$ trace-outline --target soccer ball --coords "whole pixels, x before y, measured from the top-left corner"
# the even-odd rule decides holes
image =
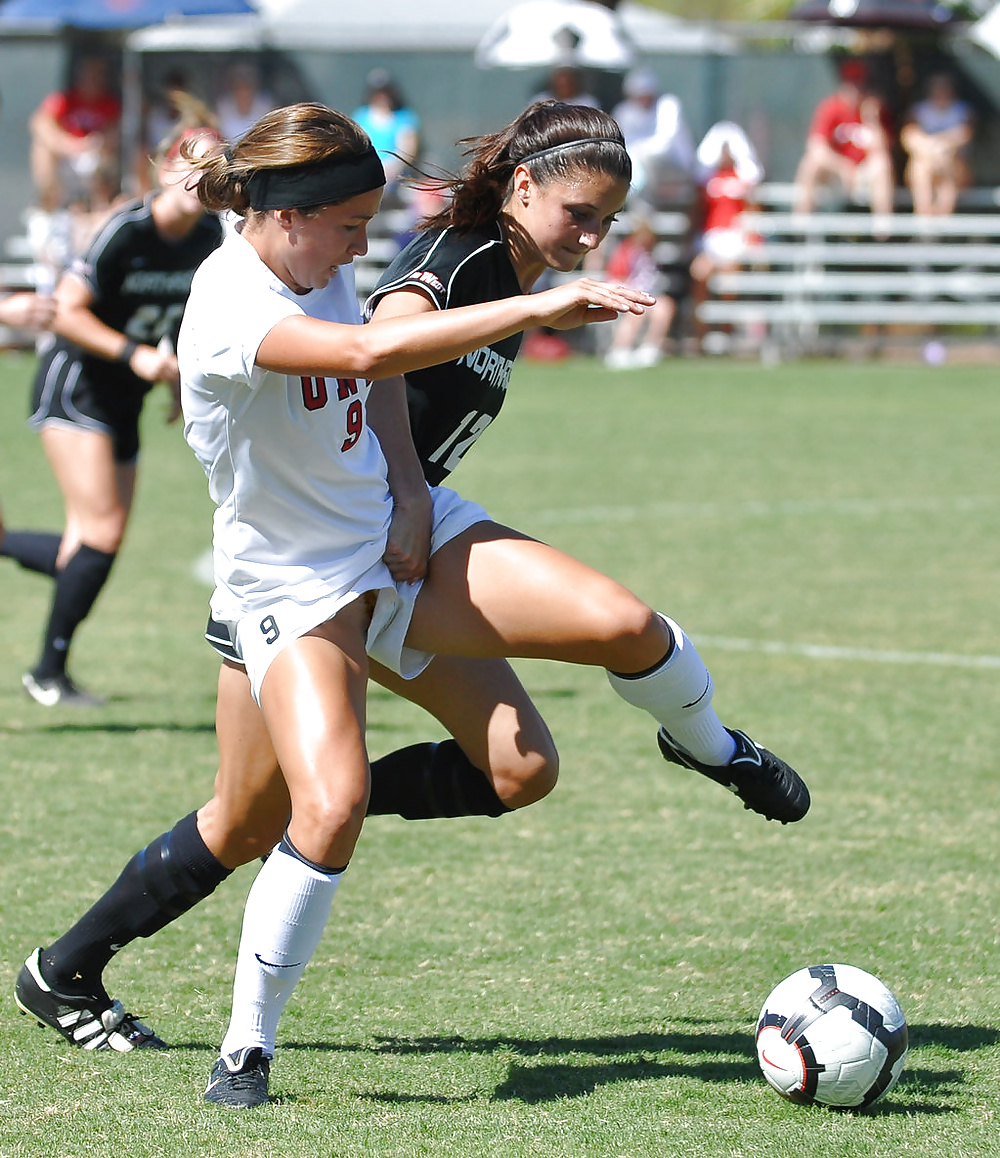
[[[756,1026],[757,1057],[765,1079],[784,1097],[801,1104],[817,1103],[842,1109],[867,1107],[893,1087],[901,1074],[907,1050],[908,1040],[906,1020],[893,994],[875,977],[859,968],[840,964],[826,964],[800,969],[777,985],[765,1001]]]

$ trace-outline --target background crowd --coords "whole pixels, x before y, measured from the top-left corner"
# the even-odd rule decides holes
[[[633,319],[601,348],[614,369],[648,366],[675,348],[681,336],[697,350],[706,336],[695,309],[709,294],[710,275],[745,263],[757,239],[742,226],[744,210],[755,208],[755,192],[766,174],[748,128],[727,119],[712,125],[699,141],[693,133],[681,101],[650,67],[637,67],[622,77],[619,101],[599,100],[584,70],[568,65],[553,69],[531,100],[554,99],[609,110],[623,129],[635,172],[627,214],[588,272],[608,266],[637,285],[655,286],[663,304],[638,328]],[[973,181],[969,156],[975,125],[972,105],[961,96],[954,75],[937,71],[925,79],[918,101],[895,113],[884,82],[862,58],[848,57],[839,63],[837,88],[815,107],[794,180],[794,211],[805,215],[836,199],[852,208],[887,216],[895,211],[903,188],[914,213],[930,216],[954,213],[960,190]],[[46,97],[31,118],[31,166],[36,202],[25,216],[29,246],[47,287],[85,246],[99,224],[123,198],[150,191],[150,155],[180,116],[192,79],[175,67],[148,96],[137,155],[122,162],[121,108],[110,63],[97,55],[75,59],[67,87]],[[430,166],[421,151],[421,118],[386,69],[373,68],[351,114],[366,129],[385,165],[388,181],[383,209],[392,216],[391,237],[402,246],[421,218],[439,208],[439,197],[419,181]],[[222,138],[232,141],[278,102],[256,61],[237,59],[221,75],[209,112]],[[528,356],[559,358],[571,352],[564,340],[540,333],[529,345]],[[660,223],[664,212],[682,212],[688,223],[683,235],[666,245]]]

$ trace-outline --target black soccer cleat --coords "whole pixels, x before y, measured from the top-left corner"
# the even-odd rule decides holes
[[[86,691],[75,684],[69,676],[64,673],[50,678],[37,678],[29,671],[22,676],[22,685],[27,694],[36,702],[46,707],[58,706],[87,708],[102,707],[107,703],[106,698]]]
[[[784,824],[802,819],[810,808],[810,795],[806,785],[792,768],[768,750],[757,745],[741,731],[726,729],[736,742],[736,752],[729,764],[722,766],[703,764],[682,748],[661,727],[657,734],[657,742],[664,759],[684,767],[692,769],[722,785],[741,799],[746,809],[755,811],[769,820],[777,820]]]
[[[41,1026],[48,1026],[54,1029],[71,1044],[92,1051],[112,1050],[123,1054],[140,1048],[165,1049],[167,1045],[147,1027],[126,1012],[121,1002],[95,996],[73,996],[57,993],[45,982],[40,969],[40,955],[43,950],[39,948],[32,951],[19,973],[15,987],[15,1000],[22,1013],[33,1016]]]
[[[269,1101],[268,1090],[270,1059],[260,1047],[245,1047],[231,1054],[220,1056],[214,1064],[203,1100],[232,1108],[250,1108],[265,1104]]]

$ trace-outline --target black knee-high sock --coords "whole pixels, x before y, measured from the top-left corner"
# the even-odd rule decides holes
[[[33,672],[36,679],[46,679],[60,675],[65,671],[68,653],[74,632],[89,613],[108,578],[116,556],[114,552],[103,552],[83,543],[64,567],[56,573],[55,588],[41,656]]]
[[[407,819],[423,819],[481,815],[496,817],[511,811],[500,799],[486,775],[471,763],[454,739],[437,743],[416,744],[391,753],[373,762],[371,766],[371,790],[367,815],[397,814]]]
[[[7,530],[0,544],[0,556],[12,558],[24,569],[52,577],[56,576],[56,562],[61,541],[61,535],[53,532],[13,531]]]
[[[196,814],[192,812],[138,853],[128,863],[116,881],[79,921],[41,954],[41,970],[46,982],[58,991],[72,993],[81,992],[106,997],[101,980],[102,971],[114,954],[134,939],[153,935],[213,892],[231,871],[219,862],[204,843],[197,829]]]

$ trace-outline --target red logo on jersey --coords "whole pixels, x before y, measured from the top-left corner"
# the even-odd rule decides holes
[[[338,378],[336,381],[338,401],[349,401],[345,416],[345,431],[347,436],[342,442],[341,451],[347,451],[357,443],[364,429],[364,409],[360,400],[357,396],[359,392],[359,380],[351,378]],[[326,379],[302,376],[301,380],[303,402],[307,410],[316,411],[326,406],[329,400]]]
[[[433,272],[425,270],[413,275],[411,280],[421,282],[429,286],[439,293],[443,293],[445,289],[444,285],[438,277]]]
[[[327,404],[328,394],[325,379],[321,377],[317,378],[302,376],[301,381],[303,402],[307,410],[314,411],[322,408]]]

